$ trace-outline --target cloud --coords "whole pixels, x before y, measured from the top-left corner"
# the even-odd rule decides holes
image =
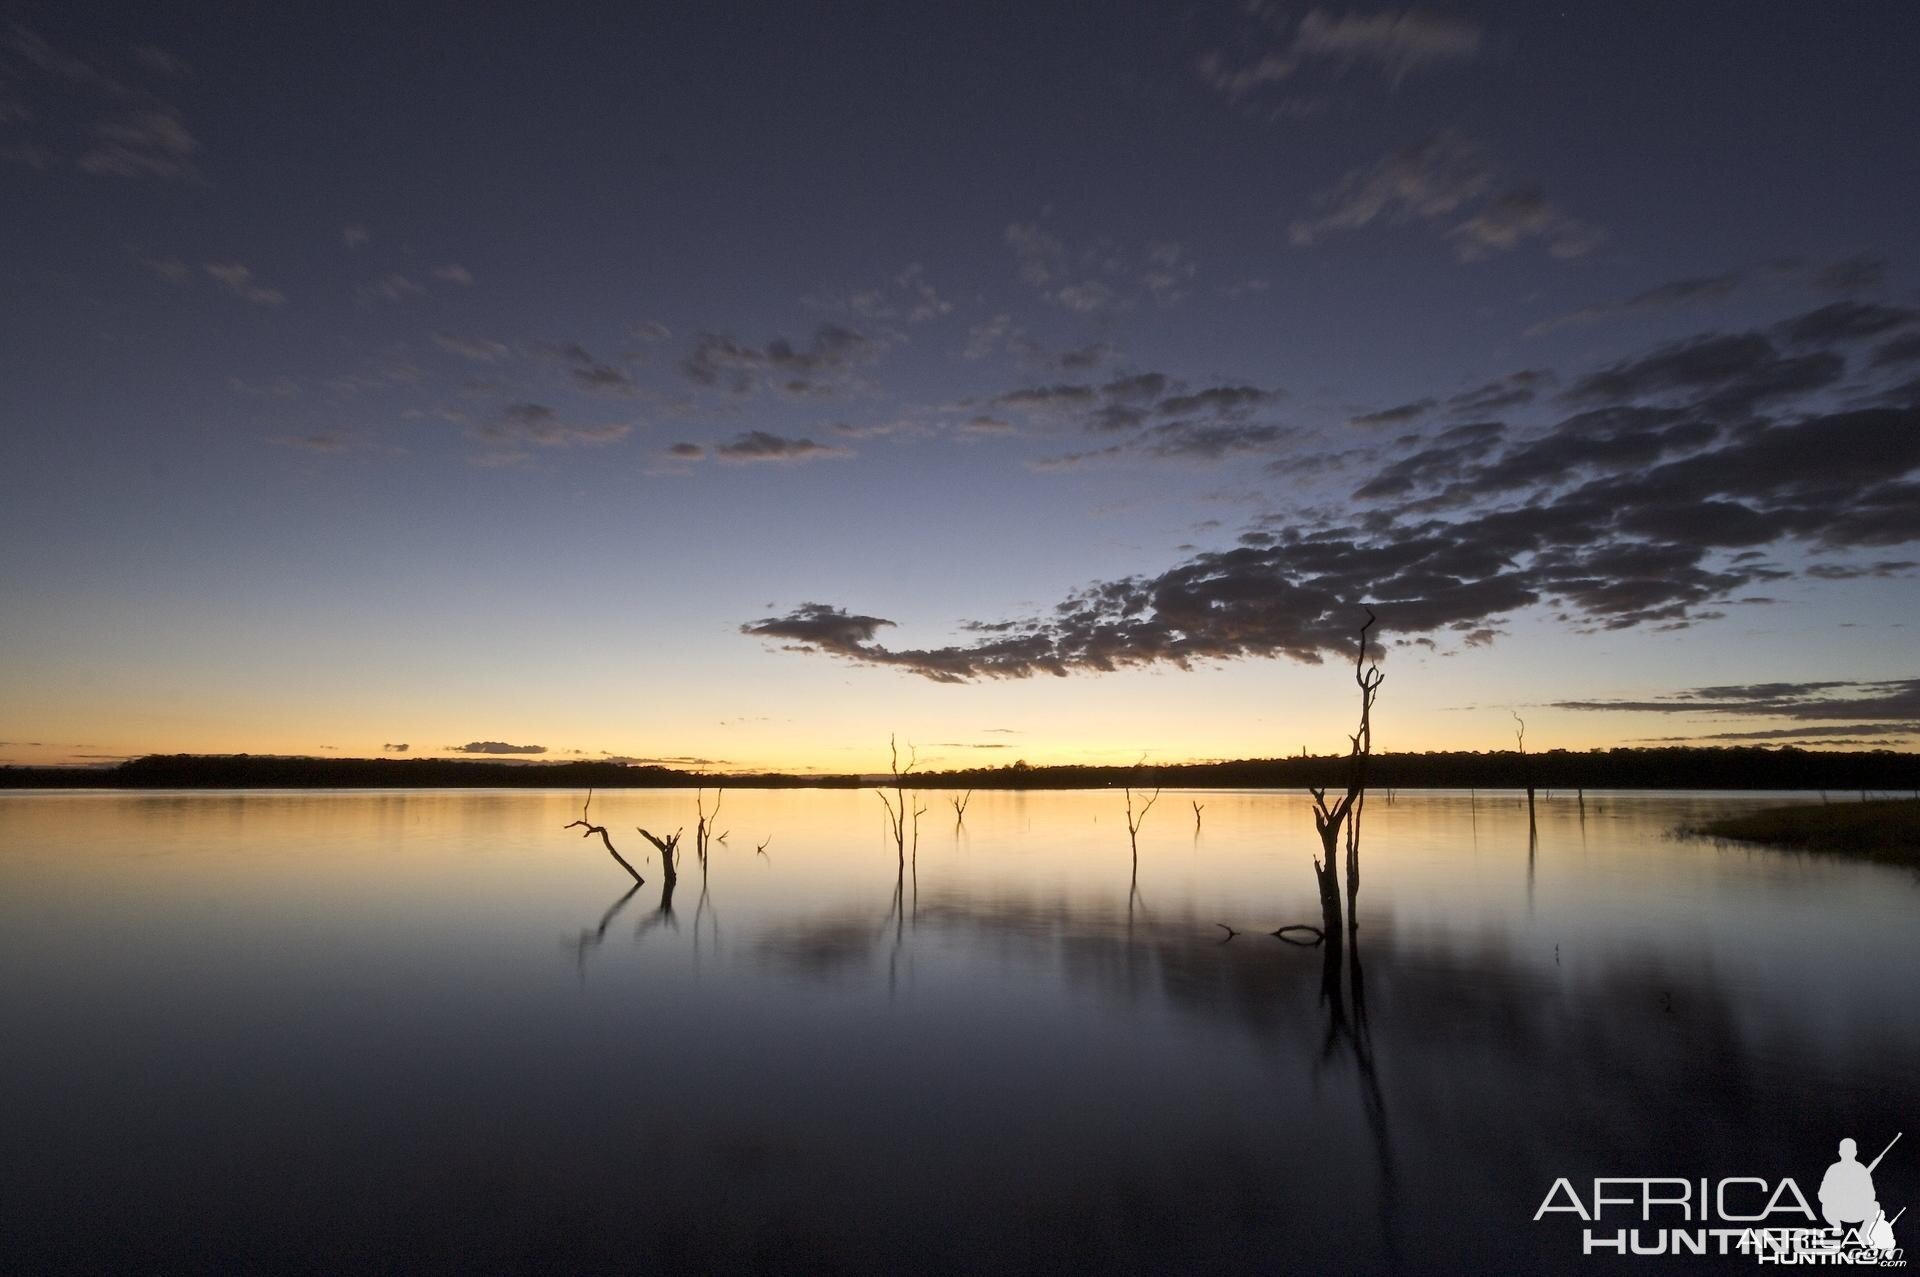
[[[1685,277],[1649,288],[1619,301],[1596,304],[1534,324],[1525,333],[1529,336],[1539,336],[1558,329],[1636,315],[1695,307],[1724,299],[1749,284],[1756,271],[1734,270],[1714,274]],[[1799,258],[1773,263],[1758,273],[1765,277],[1783,276],[1819,292],[1855,293],[1880,286],[1884,279],[1886,260],[1879,256],[1863,255],[1825,263],[1809,264]]]
[[[1279,391],[1235,383],[1192,390],[1160,372],[1139,372],[1113,378],[1102,384],[1058,383],[1015,389],[993,399],[994,406],[1070,422],[1091,433],[1128,436],[1123,440],[1096,450],[1070,453],[1029,463],[1031,468],[1044,471],[1076,468],[1092,463],[1129,458],[1146,459],[1216,461],[1230,455],[1270,451],[1296,433],[1289,427],[1248,420],[1256,410],[1281,398]]]
[[[1920,332],[1894,338],[1876,348],[1871,358],[1871,367],[1880,368],[1920,361]]]
[[[1287,51],[1273,51],[1262,54],[1256,61],[1237,67],[1229,66],[1222,51],[1211,51],[1197,60],[1196,69],[1202,80],[1231,103],[1237,103],[1263,87],[1290,79],[1299,66],[1299,60]]]
[[[1450,397],[1446,400],[1448,411],[1456,415],[1478,415],[1498,412],[1533,401],[1539,392],[1553,384],[1555,377],[1549,369],[1527,369],[1511,373]]]
[[[971,360],[987,358],[1016,332],[1010,315],[1003,313],[992,316],[989,320],[972,325],[969,330],[967,341],[962,353],[964,358]]]
[[[633,427],[628,422],[584,423],[566,420],[553,406],[522,401],[508,404],[492,419],[476,427],[473,432],[477,438],[508,451],[491,454],[492,464],[519,458],[518,447],[529,444],[543,447],[600,446],[616,443],[629,435]]]
[[[1899,740],[1871,740],[1867,738],[1894,736],[1920,732],[1920,720],[1879,724],[1867,723],[1742,731],[1726,731],[1679,736],[1654,738],[1653,743],[1670,743],[1696,741],[1780,742],[1806,740],[1829,746],[1855,746],[1871,744],[1883,747],[1907,743]]]
[[[388,752],[401,753],[408,752],[410,747],[408,743],[388,743],[383,745],[383,750]]]
[[[1231,455],[1270,451],[1295,433],[1290,427],[1248,420],[1255,410],[1280,398],[1280,392],[1247,385],[1223,385],[1194,390],[1159,372],[1138,372],[1115,377],[1102,384],[1056,383],[1026,387],[1003,393],[990,402],[996,407],[1075,425],[1091,433],[1126,437],[1099,449],[1064,454],[1027,463],[1032,470],[1053,471],[1078,468],[1093,463],[1125,459],[1215,461]]]
[[[1888,263],[1886,258],[1877,254],[1861,254],[1815,267],[1809,279],[1810,284],[1817,289],[1828,292],[1851,293],[1866,291],[1879,287],[1884,283]]]
[[[1089,452],[1071,453],[1030,463],[1034,470],[1053,471],[1077,468],[1093,462],[1133,458],[1214,462],[1235,455],[1271,453],[1298,433],[1291,428],[1277,425],[1236,422],[1183,420],[1156,424],[1127,441]]]
[[[341,237],[343,246],[348,249],[353,249],[364,245],[370,242],[370,234],[367,227],[361,224],[351,224],[342,228]]]
[[[1055,384],[1021,388],[1001,394],[992,401],[998,406],[1031,411],[1052,411],[1087,408],[1099,403],[1099,395],[1094,387],[1084,384]]]
[[[1480,422],[1451,428],[1442,432],[1427,446],[1387,465],[1354,492],[1355,497],[1361,499],[1405,496],[1419,486],[1432,486],[1439,480],[1459,477],[1473,463],[1485,459],[1505,442],[1506,427],[1499,422]]]
[[[946,681],[1112,670],[1128,666],[1279,656],[1308,661],[1347,650],[1361,607],[1375,607],[1386,633],[1485,645],[1508,613],[1536,608],[1575,630],[1676,629],[1718,618],[1729,603],[1764,601],[1751,587],[1794,576],[1761,549],[1787,543],[1818,555],[1920,542],[1920,404],[1837,410],[1807,406],[1845,364],[1829,349],[1786,356],[1763,334],[1713,334],[1661,347],[1575,378],[1566,397],[1577,410],[1542,430],[1483,419],[1401,439],[1394,455],[1360,476],[1349,510],[1322,508],[1258,519],[1230,550],[1194,552],[1161,572],[1093,582],[1045,612],[962,626],[973,640],[927,647],[889,646],[878,639],[889,620],[818,603],[746,627],[797,648]],[[1286,434],[1268,423],[1185,417],[1144,427],[1111,446],[1042,463],[1054,469],[1125,455],[1214,456],[1271,446]],[[1032,388],[1021,397],[1080,416],[1115,404],[1093,386]],[[1808,580],[1906,574],[1920,560],[1885,557],[1814,564]],[[1534,371],[1466,392],[1480,398],[1545,384],[1550,376]],[[1764,707],[1798,717],[1819,716],[1821,701],[1785,701],[1775,688]],[[1856,720],[1870,709],[1852,692],[1832,712]],[[1876,707],[1890,716],[1920,717],[1920,706],[1903,701]]]
[[[944,317],[953,311],[954,303],[940,292],[928,279],[923,265],[915,261],[898,271],[885,286],[864,289],[848,294],[844,298],[815,296],[805,299],[808,305],[827,311],[842,311],[869,321],[899,321],[911,324],[922,324]]]
[[[466,267],[457,263],[450,263],[434,269],[433,277],[442,281],[470,288],[475,282],[474,277]]]
[[[1437,401],[1431,397],[1427,397],[1373,412],[1356,415],[1349,418],[1349,424],[1358,427],[1398,426],[1406,424],[1424,415],[1436,406]]]
[[[1186,295],[1186,286],[1195,276],[1197,268],[1186,247],[1177,240],[1151,243],[1147,248],[1146,261],[1139,280],[1154,300],[1164,303],[1178,300]]]
[[[1254,62],[1231,67],[1220,50],[1205,54],[1196,65],[1202,81],[1235,104],[1263,89],[1289,80],[1306,67],[1319,62],[1340,73],[1356,65],[1369,65],[1396,87],[1411,72],[1439,64],[1468,61],[1479,53],[1483,37],[1482,27],[1467,19],[1418,8],[1367,15],[1351,14],[1335,16],[1316,8],[1303,17],[1286,44],[1263,52]]]
[[[1805,570],[1807,576],[1825,580],[1848,580],[1868,578],[1885,579],[1912,575],[1920,566],[1920,561],[1903,559],[1843,564],[1815,564]]]
[[[1014,254],[1017,278],[1046,300],[1081,315],[1130,309],[1142,299],[1168,306],[1185,298],[1199,270],[1187,246],[1177,241],[1152,241],[1137,253],[1101,239],[1072,249],[1062,239],[1034,223],[1008,224],[1002,237]],[[977,338],[969,342],[969,350],[984,350],[991,346]]]
[[[0,123],[33,127],[68,116],[76,99],[80,109],[105,111],[77,141],[57,137],[50,145],[34,139],[15,142],[0,150],[0,160],[45,170],[65,163],[94,176],[188,182],[198,177],[195,158],[201,147],[179,110],[138,83],[125,81],[63,51],[31,29],[15,23],[0,38]],[[133,50],[133,64],[150,76],[173,80],[191,78],[191,68],[161,49],[146,47]],[[53,100],[45,110],[39,96],[49,90]]]
[[[1583,256],[1604,241],[1604,231],[1566,215],[1547,202],[1536,188],[1519,188],[1503,192],[1486,203],[1476,214],[1450,231],[1457,256],[1464,261],[1477,261],[1497,252],[1510,251],[1527,239],[1544,239],[1552,256],[1563,259]]]
[[[493,755],[536,755],[548,752],[544,745],[518,745],[495,741],[473,741],[462,745],[452,745],[445,747],[448,752]]]
[[[75,161],[77,167],[90,174],[133,178],[150,177],[166,180],[182,180],[198,175],[191,158],[199,149],[199,144],[178,113],[166,107],[129,112],[103,121],[95,126],[96,143]]]
[[[0,47],[46,76],[96,91],[111,97],[125,97],[133,92],[127,86],[81,59],[65,53],[36,32],[16,22],[12,27]]]
[[[1555,258],[1575,258],[1593,250],[1605,237],[1601,228],[1573,218],[1546,201],[1538,190],[1529,186],[1496,186],[1499,171],[1485,147],[1453,130],[1443,129],[1412,145],[1388,153],[1372,165],[1352,170],[1315,198],[1321,211],[1317,217],[1296,219],[1289,225],[1289,239],[1297,248],[1313,245],[1333,233],[1355,231],[1382,219],[1389,224],[1432,221],[1467,214],[1446,233],[1460,261],[1474,261],[1515,248],[1529,240],[1542,240]]]
[[[774,385],[793,394],[830,392],[841,387],[850,372],[879,356],[881,343],[855,330],[836,324],[822,324],[815,331],[808,345],[800,348],[785,338],[775,338],[764,346],[751,346],[725,334],[703,333],[697,339],[693,350],[678,364],[681,374],[699,386],[720,388],[736,394],[746,394],[763,385]]]
[[[893,627],[894,623],[882,618],[852,614],[842,609],[819,603],[803,603],[785,616],[764,618],[741,626],[741,632],[758,637],[779,640],[802,648],[835,651],[864,650],[880,629]]]
[[[304,451],[323,454],[336,454],[351,450],[354,445],[352,438],[339,431],[322,431],[301,435],[272,436],[270,441],[282,446]]]
[[[1723,298],[1734,292],[1745,279],[1742,272],[1727,272],[1714,275],[1689,277],[1662,284],[1633,295],[1621,301],[1593,305],[1534,325],[1527,330],[1528,336],[1538,336],[1559,328],[1597,322],[1612,318],[1650,312],[1665,311]]]
[[[1456,16],[1412,8],[1401,12],[1333,17],[1316,8],[1303,18],[1295,34],[1293,49],[1296,55],[1322,57],[1348,64],[1370,63],[1395,84],[1412,71],[1430,65],[1471,59],[1479,52],[1483,31],[1478,24]]]
[[[1273,403],[1281,397],[1281,392],[1243,384],[1229,384],[1206,388],[1196,392],[1176,394],[1157,403],[1155,411],[1162,416],[1197,414],[1221,418],[1240,418],[1255,409]]]
[[[1317,199],[1325,211],[1317,218],[1296,220],[1289,227],[1289,237],[1296,246],[1311,245],[1331,232],[1356,230],[1382,218],[1395,223],[1438,218],[1452,214],[1487,193],[1493,181],[1493,165],[1484,147],[1452,130],[1440,130],[1415,144],[1392,151],[1370,166],[1351,171]]]
[[[962,423],[959,429],[960,433],[974,436],[1013,434],[1015,429],[1012,423],[1004,419],[986,414],[975,414]]]
[[[1909,326],[1920,319],[1920,312],[1908,308],[1844,300],[1835,302],[1777,324],[1772,331],[1788,346],[1827,345],[1879,336],[1896,329]]]
[[[494,362],[508,357],[511,352],[506,345],[495,340],[436,332],[431,336],[435,343],[448,352],[476,362]]]
[[[1920,718],[1920,678],[1871,681],[1842,680],[1768,683],[1703,687],[1643,700],[1577,700],[1553,702],[1554,709],[1650,713],[1680,713],[1707,716],[1755,716],[1851,724],[1838,730],[1859,733],[1861,723],[1888,722],[1895,731],[1909,731]],[[1833,729],[1807,728],[1793,734],[1823,735]]]
[[[280,290],[262,285],[249,267],[237,262],[205,263],[205,272],[229,292],[251,303],[278,306],[287,300]]]
[[[597,359],[578,343],[539,343],[534,349],[538,355],[562,367],[575,387],[586,392],[630,398],[636,391],[635,381],[627,373]]]
[[[1670,392],[1716,391],[1724,407],[1749,407],[1764,400],[1803,393],[1830,385],[1844,373],[1845,359],[1829,350],[1784,357],[1770,339],[1756,332],[1732,334],[1710,334],[1668,344],[1638,358],[1618,362],[1578,379],[1565,395],[1569,400],[1586,402],[1637,399]]]
[[[389,273],[381,278],[360,288],[359,294],[363,301],[382,300],[391,304],[399,304],[426,293],[426,288],[408,276],[398,273]]]
[[[711,452],[715,459],[727,464],[796,464],[819,460],[844,459],[853,456],[851,450],[836,446],[819,444],[809,438],[788,438],[760,430],[754,430],[740,435],[727,443],[716,445]]]

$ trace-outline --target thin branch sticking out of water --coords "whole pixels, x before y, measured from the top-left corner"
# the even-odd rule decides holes
[[[596,834],[601,838],[607,850],[614,860],[631,875],[637,885],[643,884],[645,880],[631,864],[622,856],[613,843],[605,827],[590,823],[588,819],[593,792],[591,788],[584,804],[581,818],[562,827],[567,828],[580,827],[584,829],[583,838],[589,838]]]

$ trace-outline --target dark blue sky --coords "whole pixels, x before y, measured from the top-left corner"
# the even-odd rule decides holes
[[[1508,704],[1563,744],[1752,731],[1896,741],[1920,719],[1898,629],[1913,608],[1915,412],[1916,11],[1908,4],[1492,5],[1370,9],[1265,4],[1076,6],[288,6],[8,6],[0,10],[1,315],[1,756],[23,760],[172,748],[432,751],[469,738],[744,764],[839,765],[894,728],[985,750],[1004,729],[1028,755],[1253,753],[1327,735],[1338,711],[1312,665],[1373,601],[1394,644],[1403,747],[1500,744]]]

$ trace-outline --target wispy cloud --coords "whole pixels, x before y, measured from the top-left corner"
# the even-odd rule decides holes
[[[95,126],[96,143],[77,158],[76,166],[86,173],[133,178],[184,179],[198,175],[192,159],[201,146],[178,113],[165,107],[131,112],[104,120]]]
[[[207,262],[204,267],[206,274],[235,296],[256,304],[276,306],[284,304],[287,298],[279,289],[266,286],[259,281],[251,268],[240,262]]]
[[[1014,255],[1016,277],[1051,303],[1082,316],[1128,309],[1146,300],[1168,305],[1186,298],[1199,269],[1188,245],[1176,240],[1152,241],[1134,250],[1104,239],[1070,247],[1062,238],[1038,224],[1017,222],[1007,225],[1002,238]],[[976,350],[981,334],[978,329],[968,350]]]
[[[1448,128],[1396,150],[1369,165],[1351,170],[1315,199],[1321,210],[1317,216],[1295,219],[1289,226],[1289,239],[1297,248],[1313,245],[1333,234],[1360,230],[1378,221],[1396,224],[1458,218],[1446,234],[1461,261],[1475,261],[1537,239],[1557,258],[1584,256],[1602,242],[1605,233],[1598,227],[1566,215],[1530,186],[1501,185],[1499,169],[1484,145]]]
[[[579,343],[538,343],[534,349],[537,354],[561,367],[574,387],[585,392],[625,397],[633,396],[637,388],[633,378],[626,372],[596,358]]]
[[[44,116],[57,120],[68,113],[74,100],[101,113],[78,142],[71,137],[33,138],[8,146],[6,157],[39,169],[67,164],[94,176],[167,181],[197,180],[196,157],[201,147],[180,110],[141,82],[190,80],[193,71],[182,61],[153,45],[135,48],[131,56],[132,77],[123,76],[62,50],[33,29],[14,23],[0,40],[0,122],[31,124]]]
[[[701,333],[692,351],[678,364],[683,377],[699,386],[717,388],[742,395],[769,385],[793,394],[812,394],[842,389],[850,372],[878,357],[882,344],[867,335],[840,325],[820,324],[807,345],[799,346],[784,338],[776,338],[761,346],[751,345],[725,334]]]
[[[1233,60],[1221,49],[1204,54],[1196,64],[1201,80],[1230,103],[1241,104],[1267,90],[1293,81],[1310,68],[1340,74],[1360,65],[1371,69],[1394,87],[1415,71],[1473,60],[1481,50],[1485,32],[1477,22],[1451,14],[1417,8],[1368,14],[1333,14],[1317,8],[1308,11],[1289,32],[1282,25],[1283,43],[1271,44],[1251,59]],[[1302,103],[1321,99],[1290,99],[1298,115]]]
[[[445,351],[476,362],[495,362],[509,357],[511,351],[505,344],[495,340],[437,332],[433,334],[433,341]]]
[[[822,460],[844,459],[853,456],[852,451],[841,446],[820,444],[809,438],[791,438],[755,429],[714,447],[711,454],[719,462],[731,464],[797,464]]]

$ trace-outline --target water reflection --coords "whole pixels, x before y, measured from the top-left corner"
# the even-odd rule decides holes
[[[1523,869],[1524,801],[1403,793],[1365,813],[1366,893],[1349,870],[1319,945],[1266,934],[1322,905],[1304,804],[1297,796],[1210,794],[1200,848],[1178,821],[1142,829],[1139,866],[1116,863],[1111,795],[975,795],[964,840],[931,839],[925,871],[871,837],[871,795],[727,795],[735,828],[778,829],[779,855],[711,842],[689,928],[675,922],[676,875],[645,868],[644,888],[555,831],[581,811],[579,795],[210,796],[150,809],[139,799],[0,805],[0,936],[9,1073],[0,1112],[20,1157],[0,1171],[20,1262],[103,1267],[357,1267],[410,1254],[414,1267],[1318,1267],[1344,1270],[1579,1269],[1577,1233],[1531,1217],[1553,1179],[1622,1174],[1817,1176],[1843,1133],[1895,1131],[1912,1115],[1920,1013],[1894,990],[1920,978],[1908,923],[1920,895],[1910,877],[1876,868],[1663,841],[1694,800],[1545,798]],[[616,794],[593,802],[607,828],[672,827],[692,796]],[[1920,1198],[1920,1183],[1897,1149],[1876,1174],[1886,1203]]]

